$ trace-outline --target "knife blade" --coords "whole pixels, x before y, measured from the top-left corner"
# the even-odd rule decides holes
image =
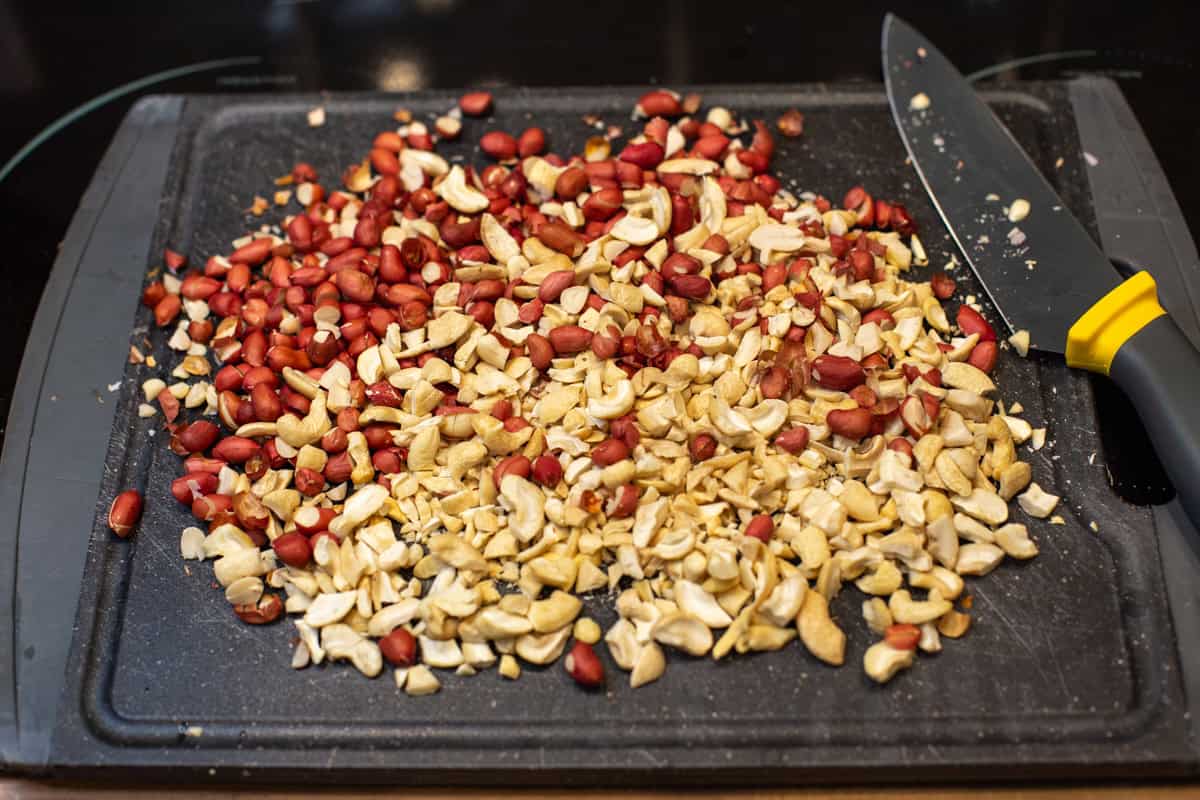
[[[1064,353],[1068,328],[1094,303],[1120,283],[1120,276],[1002,123],[943,54],[922,35],[898,17],[888,15],[883,27],[883,58],[885,85],[892,112],[914,167],[972,270],[981,278],[992,301],[1011,330],[1028,329],[1032,348]],[[1020,199],[1030,203],[1026,218],[1010,222],[1005,210]],[[922,94],[930,100],[927,109],[916,109],[911,99]]]
[[[1194,405],[1200,390],[1200,355],[1158,302],[1154,279],[1144,270],[1123,281],[1007,129],[944,55],[913,27],[891,13],[885,18],[882,34],[882,65],[889,104],[914,168],[964,256],[1010,329],[1028,329],[1032,348],[1066,355],[1066,364],[1110,376],[1132,400],[1195,528],[1192,533],[1200,544],[1200,415]],[[1010,219],[1003,208],[1023,200],[1029,204],[1029,214],[1020,220]]]

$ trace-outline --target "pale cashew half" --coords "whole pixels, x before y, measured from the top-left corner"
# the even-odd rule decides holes
[[[501,483],[501,494],[512,506],[513,510],[509,522],[509,529],[522,542],[529,542],[535,537],[545,523],[545,496],[536,485],[517,475],[505,475]]]
[[[669,499],[664,497],[652,502],[639,505],[636,512],[635,520],[632,532],[634,545],[639,548],[647,547],[655,535],[665,522],[669,509]]]
[[[727,203],[724,192],[717,181],[710,176],[706,176],[703,180],[699,202],[700,218],[700,224],[708,231],[720,231],[727,214]]]
[[[808,591],[806,595],[797,619],[797,626],[801,640],[812,654],[822,661],[838,667],[844,663],[845,645],[845,635],[832,620],[829,614],[827,601],[823,595],[815,591]]]
[[[778,583],[767,598],[759,608],[758,613],[777,626],[787,626],[795,619],[801,608],[808,588],[807,582],[801,574],[794,574],[785,578]]]
[[[650,641],[642,647],[633,666],[630,682],[631,688],[636,688],[656,680],[665,672],[665,657],[661,648],[656,642]]]
[[[756,227],[749,237],[749,244],[754,248],[764,253],[783,252],[793,252],[803,249],[806,239],[804,233],[797,227],[772,222]]]
[[[341,514],[333,519],[329,524],[329,530],[337,536],[343,539],[352,531],[377,512],[389,496],[388,488],[375,483],[371,483],[360,488],[346,500]]]
[[[757,432],[766,437],[771,437],[782,428],[788,417],[788,405],[785,401],[777,399],[767,399],[745,411],[743,415]]]
[[[993,544],[985,543],[970,543],[960,548],[958,560],[954,570],[961,575],[971,575],[980,576],[988,574],[1003,560],[1004,552],[1001,548]]]
[[[732,618],[722,609],[713,596],[698,584],[685,580],[680,580],[675,583],[675,601],[683,611],[698,619],[710,628],[724,628],[732,624]]]
[[[710,628],[698,619],[684,612],[673,612],[662,617],[651,627],[651,636],[657,642],[683,651],[693,656],[704,656],[713,646],[713,637]]]
[[[489,606],[482,609],[471,619],[476,630],[486,639],[505,639],[526,634],[533,630],[533,623],[525,617],[505,610],[497,606]]]
[[[431,667],[453,669],[464,663],[463,655],[457,641],[453,639],[440,640],[421,635],[419,639],[421,656],[423,662]]]
[[[1060,497],[1045,492],[1036,482],[1030,484],[1024,493],[1018,496],[1018,502],[1021,508],[1029,515],[1039,519],[1048,517],[1059,503]]]
[[[600,397],[590,399],[588,405],[588,413],[592,416],[600,419],[613,420],[626,414],[633,408],[635,400],[635,393],[632,382],[628,380],[619,380],[608,393]]]
[[[435,188],[435,192],[445,200],[455,210],[465,214],[473,214],[486,210],[489,206],[489,201],[486,196],[466,183],[465,173],[461,166],[455,165],[450,169],[449,173]]]
[[[332,426],[327,412],[325,392],[317,391],[311,400],[309,412],[302,420],[294,414],[289,413],[282,416],[276,422],[278,436],[286,443],[297,449],[317,442]]]
[[[604,640],[614,660],[620,668],[627,671],[632,670],[637,661],[637,657],[641,647],[636,638],[636,632],[633,624],[627,619],[621,618],[606,632]]]
[[[533,625],[533,629],[538,633],[547,633],[558,630],[572,624],[582,609],[582,601],[574,595],[560,590],[555,590],[548,599],[534,601],[531,605],[529,612],[529,618]]]
[[[955,361],[946,364],[941,370],[943,385],[972,392],[979,395],[985,395],[995,391],[996,387],[991,378],[981,370],[968,363]]]
[[[357,602],[357,591],[351,591],[327,594],[321,594],[316,597],[305,613],[304,622],[315,628],[320,628],[337,622],[347,615]]]
[[[936,619],[952,609],[952,604],[942,599],[936,591],[931,591],[929,597],[926,601],[914,601],[907,589],[902,589],[893,593],[889,600],[888,606],[896,623],[919,625]]]
[[[1038,554],[1038,549],[1035,543],[1030,539],[1027,526],[1017,523],[1009,523],[996,530],[994,534],[995,543],[1004,550],[1008,556],[1022,560],[1032,558]]]
[[[863,657],[864,670],[870,678],[880,684],[885,683],[901,670],[911,666],[915,656],[915,650],[902,650],[891,646],[885,641],[880,641],[868,648]]]
[[[627,215],[614,224],[610,232],[612,236],[635,246],[645,246],[654,242],[660,235],[658,227],[653,220]]]
[[[658,173],[675,173],[693,175],[708,175],[719,167],[718,163],[704,158],[684,157],[663,161],[655,168]]]
[[[481,216],[480,233],[483,244],[498,264],[505,265],[513,258],[521,255],[520,247],[515,240],[493,215],[488,213]]]
[[[374,614],[369,620],[367,630],[368,635],[378,638],[385,636],[397,627],[411,622],[416,616],[421,602],[414,598],[403,598],[399,602],[385,606]]]
[[[879,597],[873,597],[864,601],[862,605],[863,616],[870,630],[880,635],[884,634],[887,628],[893,624],[893,619],[885,601]]]
[[[516,639],[515,648],[517,655],[531,663],[541,665],[552,663],[560,656],[571,633],[571,626],[567,625],[560,630],[543,634],[525,634]]]
[[[969,496],[965,497],[955,496],[950,498],[951,502],[955,507],[986,524],[994,526],[1002,524],[1008,520],[1008,506],[1000,496],[992,492],[975,487]]]
[[[487,571],[487,563],[482,554],[466,540],[454,534],[439,534],[429,540],[429,551],[447,564],[460,570],[469,570],[480,573]]]

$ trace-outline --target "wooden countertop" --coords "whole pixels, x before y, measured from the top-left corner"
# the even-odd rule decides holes
[[[1124,783],[1096,785],[1034,785],[1003,787],[989,786],[822,788],[786,790],[657,792],[634,790],[618,790],[622,800],[785,800],[792,798],[833,798],[837,800],[949,800],[970,794],[971,800],[1031,800],[1044,797],[1053,800],[1092,798],[1122,798],[1126,800],[1147,800],[1151,798],[1200,798],[1200,784],[1169,784]],[[181,788],[162,786],[142,787],[127,785],[98,787],[75,784],[0,779],[0,800],[47,800],[61,798],[83,798],[90,800],[161,797],[168,792],[180,800],[283,800],[287,798],[315,797],[324,800],[349,800],[399,798],[410,800],[446,800],[450,798],[487,798],[491,800],[549,800],[565,797],[575,800],[598,800],[612,797],[616,792],[612,790],[529,791],[453,789],[431,789],[406,792],[376,788],[357,791],[330,789]]]

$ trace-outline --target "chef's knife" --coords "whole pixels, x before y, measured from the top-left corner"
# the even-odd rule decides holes
[[[1108,375],[1132,400],[1192,522],[1200,523],[1200,355],[1158,302],[1154,279],[1144,270],[1123,281],[1011,134],[942,53],[909,24],[889,13],[882,28],[882,61],[888,100],[907,151],[929,195],[970,266],[1012,331],[1028,330],[1033,349],[1064,355],[1068,365]],[[1011,221],[1005,210],[1022,200],[1029,204],[1027,217]]]

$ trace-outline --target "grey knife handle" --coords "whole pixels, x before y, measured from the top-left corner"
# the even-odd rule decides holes
[[[1150,437],[1156,453],[1168,472],[1183,507],[1193,523],[1200,527],[1200,355],[1170,316],[1164,314],[1149,322],[1121,345],[1110,364],[1109,375],[1133,402]]]

